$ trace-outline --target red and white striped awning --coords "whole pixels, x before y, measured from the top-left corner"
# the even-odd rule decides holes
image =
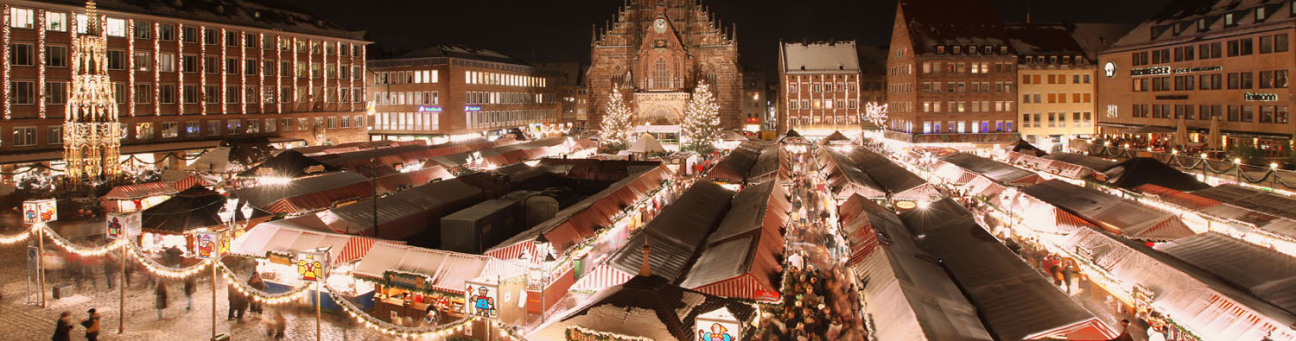
[[[1033,334],[1027,336],[1025,340],[1109,340],[1114,338],[1119,335],[1118,333],[1099,319],[1095,317],[1069,325]]]
[[[614,267],[607,264],[602,264],[592,271],[588,272],[575,283],[570,290],[585,291],[600,291],[606,288],[622,284],[633,278],[633,274],[628,274],[619,270]]]
[[[341,263],[362,258],[367,254],[370,248],[376,243],[381,241],[373,238],[356,236],[352,236],[343,247],[341,252],[335,262]],[[380,242],[398,245],[404,245],[405,241],[395,241],[383,240]]]
[[[524,254],[535,255],[535,243],[534,239],[531,239],[513,244],[505,247],[487,251],[484,254],[491,257],[502,260],[517,260]],[[533,257],[533,262],[539,262],[538,258]]]
[[[777,288],[770,288],[766,287],[752,277],[753,275],[749,273],[731,279],[692,289],[700,292],[723,297],[748,299],[762,302],[773,303],[779,302],[781,298]]]

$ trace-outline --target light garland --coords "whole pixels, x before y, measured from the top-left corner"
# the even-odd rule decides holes
[[[44,234],[48,235],[55,244],[69,252],[82,257],[97,257],[102,256],[121,247],[125,244],[126,239],[118,239],[106,245],[98,247],[90,247],[78,245],[68,240],[54,232],[51,227],[43,226]]]
[[[46,26],[45,21],[47,16],[44,9],[36,11],[37,54],[38,72],[37,84],[38,94],[38,117],[45,120],[47,107],[45,97],[47,93],[46,84],[46,70],[47,66],[46,59]]]
[[[206,35],[207,31],[205,27],[200,25],[197,28],[199,35],[198,43],[199,47],[199,54],[201,57],[198,61],[200,65],[199,78],[199,93],[201,94],[199,101],[200,115],[207,115],[207,111],[208,103],[207,98],[210,94],[207,93],[206,82],[207,67],[206,62]]]
[[[135,78],[134,59],[134,43],[132,42],[127,44],[128,49],[126,55],[127,61],[125,66],[128,70],[128,82],[126,87],[129,116],[133,118],[136,114],[135,86],[136,84]],[[135,25],[135,21],[132,19],[127,19],[128,31],[133,32]]]
[[[228,282],[233,283],[232,287],[244,296],[252,299],[255,301],[271,305],[277,305],[304,301],[310,285],[294,288],[287,293],[271,294],[255,288],[234,277],[234,272],[224,265],[217,263],[222,275]]]
[[[3,63],[3,71],[6,76],[11,75],[11,66],[10,62],[11,56],[10,48],[11,44],[10,34],[11,16],[12,7],[8,4],[3,4],[3,23],[0,27],[0,31],[2,31],[2,38],[0,38],[4,48],[0,49],[0,53],[4,53],[1,59]],[[12,119],[12,110],[11,106],[12,98],[11,82],[3,81],[4,111],[4,118],[6,121]],[[75,29],[70,30],[75,32]]]
[[[11,236],[6,236],[0,237],[0,245],[10,245],[22,242],[30,238],[31,236],[42,224],[35,224],[29,228],[25,231]]]
[[[443,338],[451,333],[460,331],[477,317],[469,317],[446,324],[430,328],[418,328],[395,325],[372,316],[350,302],[338,295],[333,295],[332,289],[325,285],[321,287],[328,290],[333,301],[343,308],[349,316],[367,328],[375,330],[387,335],[400,336],[405,338],[416,337],[439,336]]]
[[[183,269],[177,269],[171,268],[158,264],[142,252],[134,243],[130,244],[131,254],[141,264],[145,266],[146,270],[153,274],[171,279],[184,279],[196,275],[198,272],[203,270],[214,262],[211,260],[204,260],[197,264]]]
[[[177,50],[175,63],[176,65],[175,70],[177,74],[177,91],[176,102],[180,104],[177,105],[177,116],[183,116],[185,104],[188,104],[185,100],[185,93],[184,74],[193,70],[185,70],[184,56],[184,48],[183,23],[177,23],[173,32],[174,38],[177,43]],[[153,36],[155,41],[160,40],[160,31],[155,31]]]
[[[240,84],[240,91],[236,98],[240,98],[239,106],[238,110],[245,115],[248,113],[247,82],[246,74],[247,74],[246,66],[247,56],[247,34],[240,31],[239,36],[240,45],[239,52],[239,62],[244,70],[237,71]]]
[[[161,107],[160,96],[161,90],[160,75],[160,66],[161,56],[160,43],[157,39],[153,39],[153,86],[154,98],[153,100],[154,116],[161,116]],[[154,21],[154,32],[157,32],[158,23]]]
[[[227,65],[227,54],[226,43],[225,41],[227,33],[226,29],[222,27],[219,32],[220,32],[217,41],[220,47],[220,58],[218,61],[220,68],[220,87],[217,92],[222,93],[226,91],[228,74]],[[227,99],[218,96],[221,114],[224,115],[228,113]]]
[[[274,77],[276,86],[273,92],[276,100],[274,101],[276,114],[282,114],[283,108],[284,97],[282,93],[284,67],[283,69],[282,56],[283,49],[282,45],[284,40],[281,35],[275,35],[275,72],[272,76]],[[287,129],[286,127],[281,129]]]

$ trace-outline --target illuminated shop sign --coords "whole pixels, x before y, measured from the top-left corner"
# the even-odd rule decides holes
[[[482,107],[478,106],[465,106],[464,109],[464,111],[480,111]]]
[[[1174,73],[1178,74],[1191,73],[1218,71],[1222,70],[1222,66],[1207,66],[1184,68],[1180,68],[1174,69]]]
[[[1278,101],[1278,95],[1275,93],[1252,93],[1248,92],[1244,94],[1244,101],[1256,101],[1265,102]]]
[[[436,106],[419,106],[418,108],[418,112],[441,112],[443,108]]]
[[[1156,67],[1152,67],[1135,69],[1130,69],[1131,76],[1158,75],[1165,75],[1171,73],[1171,68],[1168,66],[1160,66]]]

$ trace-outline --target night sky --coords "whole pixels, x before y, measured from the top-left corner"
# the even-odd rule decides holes
[[[452,43],[496,50],[530,62],[551,61],[583,61],[588,59],[592,24],[603,26],[612,19],[622,0],[282,0],[351,30],[365,30],[378,47],[404,51],[439,43]],[[882,45],[888,44],[895,11],[896,0],[701,0],[726,27],[736,22],[741,63],[763,65],[770,71],[777,60],[777,41],[781,39],[795,41],[833,38],[858,40],[862,44]],[[1157,12],[1172,0],[1038,0],[1033,7],[1032,22],[1138,22]],[[992,0],[1005,22],[1025,21],[1026,0]]]

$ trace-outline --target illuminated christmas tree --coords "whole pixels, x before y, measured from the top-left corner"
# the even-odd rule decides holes
[[[700,82],[694,90],[692,97],[685,109],[681,130],[682,145],[683,149],[696,151],[700,153],[710,153],[714,147],[714,142],[720,138],[720,120],[718,115],[719,107],[706,82]]]
[[[633,113],[629,106],[626,104],[620,91],[619,87],[614,87],[610,94],[608,99],[607,110],[604,114],[600,126],[600,137],[603,141],[603,145],[609,149],[618,150],[628,147],[633,128],[631,121]]]

